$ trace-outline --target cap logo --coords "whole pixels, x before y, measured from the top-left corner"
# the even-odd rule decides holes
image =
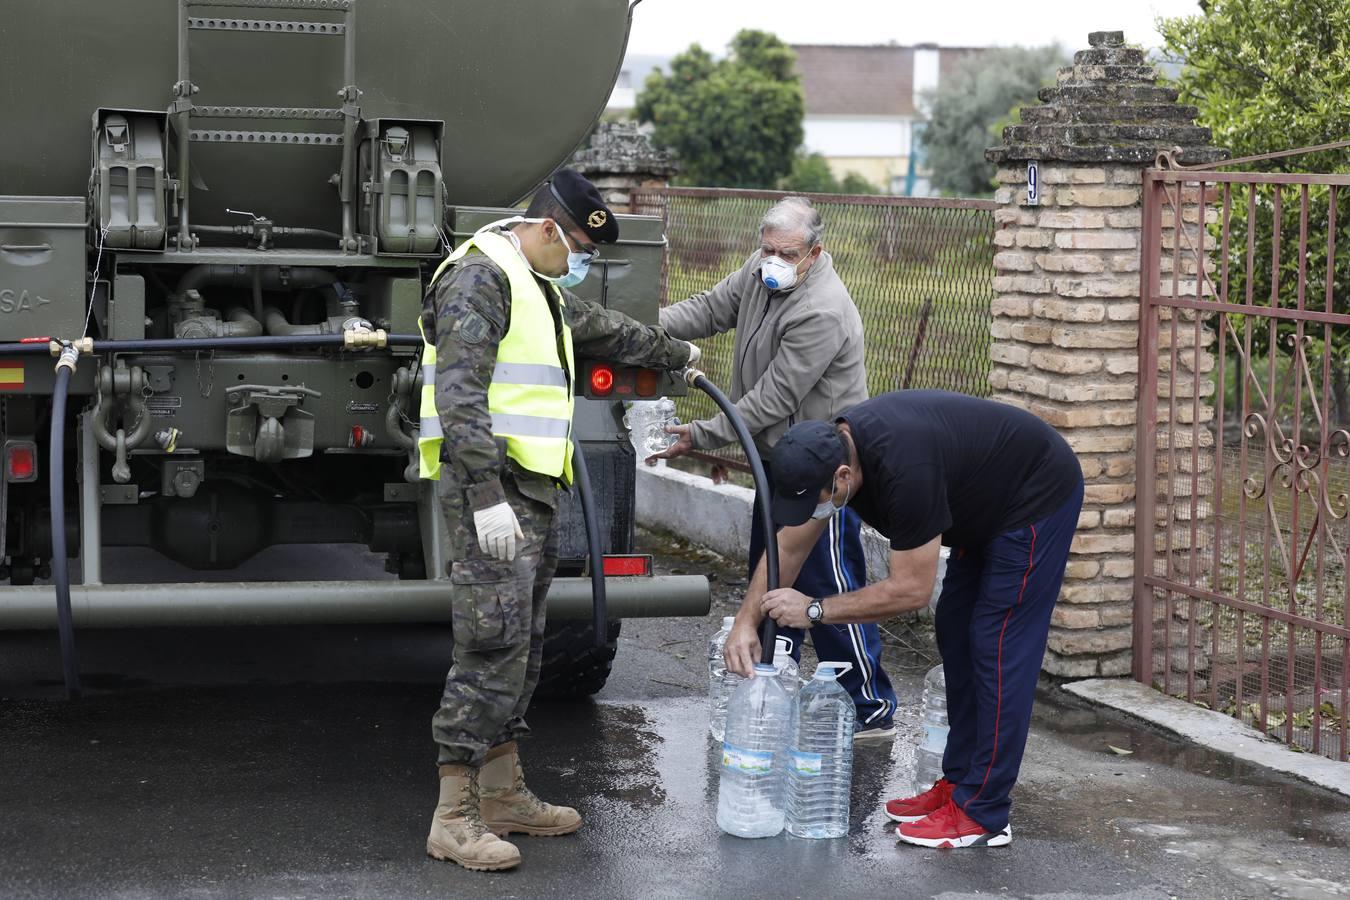
[[[796,492],[795,496],[801,496],[805,494],[810,489],[803,489],[797,492]]]
[[[595,210],[589,216],[586,223],[592,228],[599,228],[604,226],[608,217],[604,210]]]

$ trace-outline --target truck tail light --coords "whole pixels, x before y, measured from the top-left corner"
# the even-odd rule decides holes
[[[615,378],[613,370],[609,365],[596,365],[591,369],[590,382],[592,393],[598,396],[608,396],[614,389]]]
[[[657,396],[660,386],[661,377],[658,371],[650,369],[641,369],[636,372],[635,384],[636,394],[641,397],[652,397]]]
[[[606,577],[618,577],[629,576],[650,577],[652,573],[652,557],[648,555],[608,555],[603,558],[603,572]]]
[[[12,441],[6,444],[4,452],[4,467],[5,477],[8,482],[15,483],[31,482],[36,480],[38,476],[37,467],[37,451],[35,442],[25,441]]]

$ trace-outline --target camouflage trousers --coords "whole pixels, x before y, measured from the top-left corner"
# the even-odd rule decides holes
[[[461,489],[452,479],[438,488],[449,535],[452,623],[454,638],[453,660],[439,707],[432,720],[433,737],[439,748],[438,764],[481,765],[488,749],[530,733],[524,717],[539,679],[545,626],[546,595],[557,567],[559,540],[554,508],[522,494],[510,474],[503,474],[502,487],[524,535],[513,561],[503,562],[481,553],[474,528],[472,511]]]

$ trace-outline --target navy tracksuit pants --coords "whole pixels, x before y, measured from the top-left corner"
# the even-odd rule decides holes
[[[1074,494],[1052,514],[1024,528],[1000,534],[980,547],[952,547],[935,618],[937,642],[944,668],[950,728],[943,763],[945,779],[954,784],[953,800],[967,815],[993,833],[1008,825],[1011,790],[1017,779],[1029,729],[1035,693],[1046,646],[1051,613],[1057,601],[1084,494],[1081,482]]]
[[[856,728],[890,727],[896,707],[896,698],[888,676],[880,666],[882,648],[879,627],[875,624],[822,624],[809,629],[816,655],[822,661],[852,663],[852,669],[839,677],[839,682],[853,697],[857,711]],[[806,560],[793,587],[810,597],[827,597],[859,589],[866,585],[866,564],[861,537],[861,519],[846,506],[839,514],[835,515]],[[749,550],[750,578],[758,565],[764,546],[764,537],[759,515],[754,515]],[[777,636],[790,640],[792,656],[799,661],[804,630],[779,626]]]

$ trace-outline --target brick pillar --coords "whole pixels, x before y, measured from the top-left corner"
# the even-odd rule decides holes
[[[1127,674],[1131,667],[1135,468],[1140,292],[1141,174],[1162,150],[1172,150],[1181,164],[1211,162],[1227,155],[1209,146],[1210,130],[1194,126],[1195,108],[1177,105],[1177,91],[1156,85],[1157,73],[1140,51],[1125,47],[1122,32],[1096,32],[1089,36],[1090,49],[1076,53],[1073,66],[1060,69],[1057,86],[1040,91],[1041,106],[1021,109],[1021,123],[1005,129],[1003,145],[986,153],[999,166],[995,241],[991,384],[997,399],[1027,408],[1058,428],[1078,454],[1087,485],[1085,502],[1051,632],[1044,668],[1052,674],[1072,677]],[[1028,204],[1027,162],[1039,163],[1040,204]]]
[[[633,209],[632,196],[635,190],[664,187],[678,168],[671,155],[654,147],[647,135],[635,124],[627,122],[600,123],[587,147],[574,154],[572,165],[595,184],[610,207],[617,213],[645,212]]]

